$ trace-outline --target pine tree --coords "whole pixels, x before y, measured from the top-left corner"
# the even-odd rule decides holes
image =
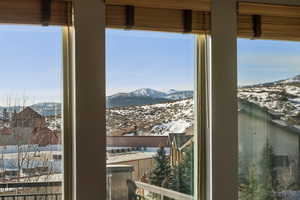
[[[182,165],[183,171],[182,173],[183,177],[182,176],[183,183],[182,187],[180,191],[180,192],[192,195],[194,190],[194,168],[193,155],[194,157],[193,150],[193,146],[190,146],[186,149]]]
[[[263,200],[272,200],[276,199],[274,193],[275,190],[277,189],[278,183],[276,176],[276,172],[274,164],[274,153],[273,148],[268,139],[267,140],[262,152],[262,158],[260,162],[261,172],[261,177],[260,175],[262,185],[261,187],[261,191],[260,195]]]
[[[167,184],[169,184],[165,182],[169,179],[171,172],[171,168],[169,162],[169,160],[164,149],[165,148],[161,146],[157,151],[157,156],[154,158],[155,162],[155,166],[151,173],[150,178],[150,183],[157,186],[163,186],[163,181],[165,186]]]
[[[257,170],[254,164],[253,164],[249,166],[247,175],[245,179],[245,183],[241,184],[241,188],[240,192],[239,197],[240,200],[265,200],[261,198],[260,197],[260,189],[261,185],[259,183],[258,179]]]
[[[168,183],[168,188],[179,192],[191,195],[193,194],[194,179],[193,176],[193,147],[191,146],[186,149],[182,163],[181,163],[177,166],[175,166],[172,170],[171,176]]]

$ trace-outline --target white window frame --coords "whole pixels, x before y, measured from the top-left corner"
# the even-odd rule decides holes
[[[70,199],[79,200],[106,200],[106,152],[105,106],[106,108],[105,87],[105,8],[104,1],[100,0],[73,0],[74,12],[74,25],[71,29],[71,35],[70,40],[73,44],[74,49],[70,51],[72,64],[72,72],[69,76],[72,83],[72,104],[73,114],[72,119],[73,137],[73,153],[72,160],[73,164],[72,189],[72,195]]]
[[[237,167],[238,161],[238,148],[237,125],[237,101],[236,97],[237,79],[236,70],[237,66],[236,49],[237,25],[237,11],[236,0],[212,0],[211,15],[211,61],[209,81],[210,85],[209,91],[210,93],[210,125],[209,129],[210,137],[210,150],[211,154],[210,161],[210,196],[206,199],[221,200],[227,199],[234,200],[238,199]]]
[[[105,131],[105,8],[104,1],[98,0],[74,0],[74,27],[70,28],[73,50],[68,53],[75,59],[70,59],[69,83],[73,90],[69,93],[72,113],[69,117],[74,138],[73,146],[67,147],[73,149],[73,167],[72,178],[66,178],[65,183],[72,184],[72,196],[66,195],[64,199],[91,200],[106,200],[106,177],[105,144],[106,138]],[[211,16],[211,31],[210,54],[211,58],[209,78],[209,135],[207,145],[208,154],[207,167],[207,191],[206,200],[238,200],[238,156],[237,101],[236,95],[237,89],[237,0],[211,0],[212,4]],[[249,2],[282,4],[291,5],[300,5],[299,0],[245,0]],[[67,187],[66,193],[71,192]]]
[[[279,4],[299,6],[300,2],[296,0],[212,0],[211,17],[211,54],[210,95],[210,134],[211,138],[210,145],[210,150],[211,154],[210,161],[210,181],[209,179],[210,195],[206,198],[209,200],[238,200],[238,129],[237,106],[237,3],[242,1],[258,3],[262,3]]]

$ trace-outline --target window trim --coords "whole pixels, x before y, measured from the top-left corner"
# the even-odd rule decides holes
[[[72,101],[74,105],[74,111],[72,119],[73,123],[73,134],[74,138],[73,149],[73,173],[72,194],[74,200],[82,200],[86,199],[93,200],[106,199],[106,155],[105,146],[106,140],[105,129],[105,106],[106,108],[105,87],[105,8],[104,1],[94,0],[85,1],[79,0],[73,0],[74,18],[74,25],[72,30],[73,44],[74,49],[71,51],[73,63],[73,73],[72,90],[74,90]],[[89,133],[89,137],[85,136]]]
[[[196,35],[196,50],[195,59],[196,63],[195,70],[195,87],[194,91],[195,95],[194,98],[195,122],[195,142],[194,146],[195,150],[194,161],[194,169],[197,169],[194,172],[195,181],[194,179],[195,191],[194,196],[198,199],[205,199],[208,192],[207,189],[207,182],[208,178],[207,173],[208,172],[207,159],[209,156],[209,150],[207,145],[207,139],[209,138],[207,134],[208,127],[207,126],[208,109],[206,108],[207,102],[207,91],[208,63],[209,39],[207,35]]]
[[[219,200],[227,199],[238,200],[238,181],[237,176],[238,152],[237,107],[236,89],[237,87],[237,53],[236,49],[237,27],[237,4],[236,0],[228,0],[224,1],[216,0],[212,0],[211,29],[211,61],[209,81],[210,124],[209,128],[210,144],[210,168],[211,170],[209,183],[210,193],[207,199]]]
[[[211,24],[212,28],[211,37],[211,70],[209,78],[209,109],[210,120],[209,127],[209,141],[207,144],[211,153],[208,159],[208,170],[213,170],[208,172],[208,182],[206,185],[209,192],[206,197],[207,200],[217,200],[230,199],[237,200],[237,169],[238,165],[237,158],[237,114],[235,94],[237,85],[236,66],[237,57],[236,44],[236,4],[239,0],[232,0],[228,1],[212,0],[212,19]],[[105,12],[103,1],[93,0],[88,1],[74,0],[75,10],[75,42],[76,48],[73,56],[77,55],[76,60],[76,68],[85,68],[84,61],[87,61],[89,65],[94,64],[88,72],[93,79],[95,78],[93,73],[99,73],[98,68],[104,68],[105,63],[98,60],[105,60],[105,43],[103,38],[105,33],[104,20],[105,17],[101,14]],[[74,167],[75,169],[74,176],[79,176],[73,180],[73,186],[74,198],[79,200],[88,198],[92,200],[105,199],[105,187],[96,188],[80,187],[76,182],[84,185],[91,176],[87,176],[85,180],[86,171],[78,159],[83,158],[82,153],[87,152],[83,148],[84,145],[77,141],[74,153],[76,158]],[[99,80],[105,78],[99,74],[98,78],[83,84],[87,86],[92,86],[92,90],[96,91],[99,98],[104,98],[98,91],[101,91],[105,95],[105,83]],[[285,4],[290,5],[300,5],[299,0],[247,0],[248,2]],[[75,99],[82,100],[80,96],[84,93],[84,85],[77,86],[76,83],[86,79],[82,76],[76,76],[75,85],[77,93]],[[74,130],[79,134],[80,130],[78,126],[85,125],[92,117],[85,115],[78,119]],[[98,181],[93,178],[98,186],[105,186],[105,180],[100,178],[105,176],[106,172],[104,168],[100,167],[99,172]],[[91,107],[91,105],[75,102],[76,109],[82,110],[85,107]],[[104,162],[103,156],[85,160],[100,162]],[[104,106],[103,102],[91,101],[94,106]],[[223,116],[224,111],[236,117],[231,118]],[[98,89],[92,84],[96,82],[102,84]],[[104,130],[103,126],[97,125],[98,130]],[[105,142],[105,137],[97,137],[95,133],[94,138],[102,138]],[[76,112],[74,117],[79,117],[80,113]],[[230,133],[228,139],[223,135],[226,134]],[[226,46],[226,53],[224,53],[224,46]],[[99,118],[103,123],[105,119]],[[93,149],[98,151],[98,148],[92,147]],[[84,42],[88,37],[88,43]],[[93,52],[87,56],[87,52]],[[93,18],[88,16],[93,14]],[[223,24],[227,24],[225,29]],[[86,99],[86,103],[90,103]]]
[[[74,141],[73,128],[73,124],[74,120],[72,120],[74,115],[73,102],[73,97],[74,91],[72,88],[74,78],[73,77],[73,65],[74,63],[72,57],[73,44],[72,39],[72,27],[64,27],[62,28],[63,64],[63,123],[63,166],[64,170],[63,179],[63,196],[65,200],[73,199],[73,191],[72,187],[73,183],[73,145]]]
[[[211,149],[211,172],[209,185],[212,196],[208,196],[206,200],[220,200],[227,199],[238,200],[238,185],[237,181],[238,173],[238,137],[237,100],[236,96],[237,86],[237,53],[236,12],[236,6],[238,2],[244,2],[263,3],[292,5],[299,6],[300,2],[296,0],[229,0],[226,1],[212,0],[211,41],[211,70],[210,81],[211,85],[209,90],[211,91],[210,98],[210,119]],[[223,115],[222,112],[230,113],[228,117]],[[226,46],[226,51],[223,50]]]

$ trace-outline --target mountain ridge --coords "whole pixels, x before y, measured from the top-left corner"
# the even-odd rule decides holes
[[[257,87],[263,87],[275,85],[286,84],[293,84],[298,83],[296,84],[300,83],[300,74],[289,78],[273,81],[266,82],[262,83],[255,84],[242,86],[240,88]]]
[[[191,90],[179,90],[171,89],[166,92],[164,92],[157,90],[149,88],[142,88],[126,93],[118,93],[111,95],[107,97],[107,107],[110,108],[116,107],[135,106],[152,104],[168,102],[176,100],[184,99],[193,97],[193,91]]]

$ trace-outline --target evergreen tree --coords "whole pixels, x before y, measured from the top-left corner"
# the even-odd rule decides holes
[[[166,180],[163,185],[163,187],[176,191],[183,193],[183,192],[185,189],[185,185],[186,185],[184,177],[184,166],[181,164],[179,164],[179,165],[172,168],[170,176]]]
[[[194,188],[194,161],[193,156],[194,158],[193,150],[193,146],[189,146],[186,151],[185,154],[182,165],[183,169],[183,178],[182,178],[184,183],[182,188],[181,192],[191,195],[193,194]]]
[[[168,186],[167,188],[183,193],[191,195],[193,194],[194,179],[193,176],[193,146],[189,146],[185,152],[183,160],[179,165],[174,167],[172,170],[171,176],[169,179]]]
[[[274,164],[274,153],[273,148],[268,139],[267,140],[262,152],[262,158],[260,162],[261,172],[261,177],[260,175],[262,187],[261,185],[261,191],[260,195],[263,200],[272,200],[276,199],[274,193],[274,191],[276,191],[278,184],[275,167]]]
[[[257,169],[253,163],[248,169],[248,173],[244,181],[241,185],[240,194],[240,200],[274,200],[278,199],[273,191],[276,191],[278,184],[274,162],[274,151],[268,139],[262,151],[262,156],[259,164],[260,172],[258,176]]]
[[[242,183],[240,187],[241,188],[240,190],[239,199],[242,200],[265,200],[261,198],[260,197],[260,189],[261,185],[259,183],[258,179],[257,170],[254,164],[253,164],[248,167],[248,171],[247,175],[245,179],[245,183]]]
[[[166,182],[170,177],[171,172],[171,168],[169,162],[169,160],[164,149],[165,148],[161,146],[157,151],[157,156],[154,158],[155,162],[155,166],[151,173],[150,178],[150,183],[157,186],[163,186],[163,181],[165,185],[167,184]]]

